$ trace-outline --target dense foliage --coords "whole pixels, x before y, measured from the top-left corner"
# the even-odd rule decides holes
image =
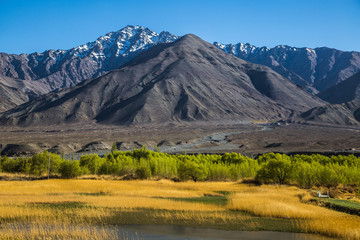
[[[50,173],[50,175],[59,175],[65,178],[72,178],[86,174],[92,174],[122,176],[140,179],[159,178],[175,179],[183,181],[189,180],[198,181],[225,181],[230,180],[234,181],[245,178],[252,178],[261,183],[294,183],[303,188],[308,188],[314,186],[335,186],[339,184],[360,186],[360,158],[351,155],[345,156],[341,155],[328,157],[321,155],[298,155],[290,156],[283,154],[268,153],[260,156],[256,159],[250,158],[237,153],[227,153],[223,155],[208,154],[188,155],[172,155],[159,152],[154,152],[143,148],[125,152],[113,151],[102,158],[95,154],[83,155],[80,160],[67,160],[56,154],[46,152],[34,155],[28,158],[18,158],[0,157],[0,171],[11,173],[22,173],[40,176]]]

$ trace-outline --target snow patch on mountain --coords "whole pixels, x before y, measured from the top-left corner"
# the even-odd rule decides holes
[[[25,54],[25,58],[35,60],[38,62],[42,62],[45,60],[52,59],[57,62],[62,60],[66,56],[72,58],[80,57],[81,58],[90,57],[97,60],[112,57],[124,57],[130,54],[138,51],[142,51],[150,47],[160,43],[167,43],[172,42],[179,38],[179,36],[174,35],[166,31],[164,31],[159,34],[145,27],[129,25],[118,31],[109,33],[104,36],[99,37],[96,41],[90,42],[68,50],[51,50],[40,53]]]

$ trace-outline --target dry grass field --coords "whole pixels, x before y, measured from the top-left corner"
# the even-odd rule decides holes
[[[268,186],[260,188],[250,188],[244,192],[232,194],[230,197],[228,207],[231,210],[243,211],[250,212],[257,216],[291,219],[297,219],[297,228],[302,231],[315,233],[341,239],[360,239],[360,217],[338,212],[313,205],[308,202],[311,198],[310,194],[293,187],[273,187]]]
[[[120,238],[127,239],[127,236],[119,236],[115,227],[126,224],[168,224],[235,230],[257,231],[262,230],[279,231],[306,232],[344,239],[360,239],[360,217],[353,216],[312,205],[307,202],[311,197],[308,192],[294,187],[280,186],[255,186],[231,182],[191,182],[175,183],[167,180],[153,181],[80,180],[79,180],[45,180],[41,181],[0,181],[0,239],[58,239],[109,239]]]

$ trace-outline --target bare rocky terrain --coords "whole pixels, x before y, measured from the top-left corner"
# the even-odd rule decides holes
[[[236,152],[248,155],[255,155],[268,152],[276,152],[291,153],[302,152],[329,153],[360,153],[360,128],[334,125],[312,125],[296,124],[280,125],[272,123],[250,123],[226,121],[222,122],[199,122],[190,124],[186,123],[178,124],[149,125],[145,124],[131,127],[99,125],[94,123],[32,128],[0,127],[0,150],[2,154],[11,156],[20,155],[28,155],[46,150],[61,154],[65,153],[70,157],[71,153],[75,153],[75,157],[79,157],[84,153],[95,153],[102,154],[110,152],[112,144],[116,142],[118,150],[129,150],[145,146],[150,149],[155,149],[159,147],[161,152],[176,153],[213,153]]]

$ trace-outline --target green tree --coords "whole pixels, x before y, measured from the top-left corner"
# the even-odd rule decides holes
[[[36,154],[31,158],[31,162],[30,173],[36,175],[40,176],[41,175],[47,173],[48,169],[48,165],[49,157],[48,152],[43,152],[45,153]]]
[[[151,153],[152,152],[146,149],[148,148],[144,145],[141,149],[134,149],[132,154],[134,158],[135,158],[139,160],[142,158],[147,159],[150,157]]]
[[[180,179],[184,180],[188,180],[190,178],[195,182],[197,182],[199,179],[200,181],[206,179],[206,172],[203,165],[198,163],[194,161],[189,160],[185,160],[185,161],[180,163],[178,172]]]
[[[270,180],[276,183],[283,184],[287,182],[290,178],[292,173],[292,166],[290,158],[287,155],[283,154],[274,154],[268,161],[267,163],[263,164],[261,168],[259,170],[256,175],[256,179],[260,181],[262,181],[269,182]]]
[[[16,159],[5,156],[2,160],[2,170],[5,172],[13,173],[20,172],[21,166],[20,161],[19,161]]]
[[[302,188],[309,188],[315,185],[317,181],[317,173],[316,169],[323,167],[318,163],[316,162],[311,163],[304,161],[299,160],[294,163],[293,170],[293,175],[292,177],[295,182]]]
[[[86,169],[89,173],[94,174],[98,174],[100,166],[103,164],[104,160],[101,158],[96,154],[88,154],[90,155],[85,155],[81,156],[80,161],[80,166]]]
[[[49,169],[49,156],[50,158],[50,174],[53,173],[58,173],[60,164],[62,161],[61,157],[59,155],[51,153],[50,153],[46,151],[38,154],[34,154],[32,158],[28,159],[30,160],[30,174],[34,174],[39,176],[43,174],[48,173]]]
[[[78,161],[64,160],[60,165],[59,171],[62,177],[65,178],[69,179],[70,178],[74,178],[81,175],[81,169]]]
[[[226,154],[222,155],[221,160],[222,162],[229,163],[234,163],[239,164],[249,159],[250,158],[240,155],[242,154],[234,153],[224,153]]]

